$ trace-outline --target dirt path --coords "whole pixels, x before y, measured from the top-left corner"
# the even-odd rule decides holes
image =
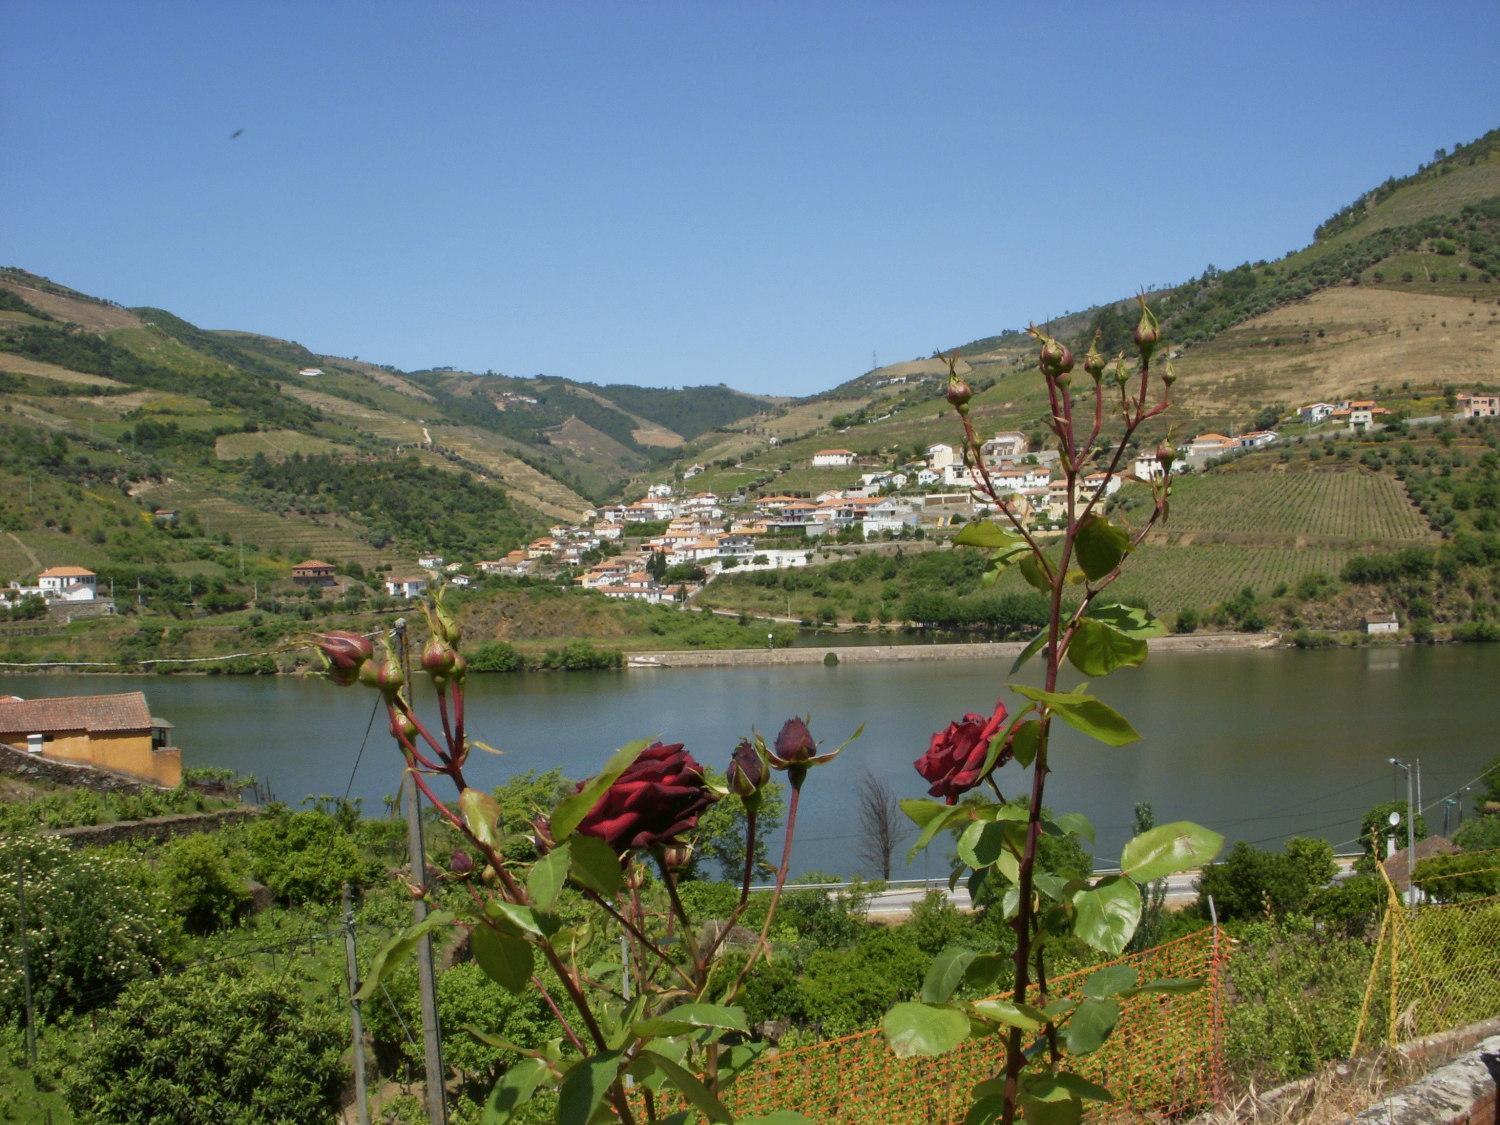
[[[39,571],[43,568],[39,559],[29,546],[24,543],[14,532],[6,532],[7,536],[17,544],[30,561],[33,567]]]

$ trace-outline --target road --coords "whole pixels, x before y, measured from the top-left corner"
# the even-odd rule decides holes
[[[961,884],[950,892],[945,879],[927,880],[892,880],[883,890],[872,897],[866,915],[872,919],[896,920],[907,916],[930,891],[939,891],[960,910],[968,911],[973,909],[967,888]],[[1181,908],[1197,899],[1196,883],[1201,871],[1196,869],[1167,877],[1167,906]],[[1335,858],[1340,870],[1335,876],[1336,881],[1347,879],[1353,874],[1353,865],[1358,856],[1342,855]],[[849,883],[831,883],[799,886],[795,889],[821,889],[831,893],[851,888]],[[1095,872],[1096,877],[1117,872],[1101,870]]]

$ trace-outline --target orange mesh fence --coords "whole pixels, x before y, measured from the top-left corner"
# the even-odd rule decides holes
[[[896,1058],[878,1028],[807,1046],[767,1053],[725,1093],[724,1102],[737,1118],[790,1109],[819,1122],[879,1122],[890,1125],[960,1122],[969,1108],[973,1085],[997,1074],[1003,1066],[1003,1041],[995,1036],[967,1041],[954,1051],[937,1058]],[[1097,1053],[1070,1061],[1068,1068],[1108,1087],[1117,1100],[1096,1113],[1101,1119],[1139,1114],[1174,1114],[1211,1104],[1220,1081],[1223,1003],[1221,947],[1212,929],[1110,963],[1136,967],[1142,982],[1167,976],[1203,980],[1205,987],[1186,994],[1146,994],[1126,1000],[1117,1030]],[[1101,965],[1050,981],[1049,999],[1080,996],[1084,979]]]

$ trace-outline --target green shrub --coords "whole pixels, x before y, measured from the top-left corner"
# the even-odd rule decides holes
[[[1500,849],[1500,814],[1490,814],[1470,819],[1463,824],[1453,836],[1453,842],[1464,851],[1474,852]]]
[[[524,657],[511,645],[501,640],[482,645],[468,657],[468,666],[470,671],[492,673],[509,673],[522,671],[524,667]]]
[[[139,982],[128,989],[82,1044],[76,1061],[63,1072],[68,1102],[79,1116],[126,1125],[226,1121],[249,1123],[332,1121],[340,1105],[346,1074],[342,1060],[347,1029],[340,1008],[331,995],[314,998],[293,981],[250,974],[228,965],[214,972],[197,969],[178,976]]]
[[[44,1018],[92,1009],[110,1003],[130,982],[160,970],[167,959],[174,928],[166,902],[142,864],[96,850],[76,850],[56,839],[15,833],[0,840],[0,954],[0,1022],[19,1021],[24,1010],[18,923],[17,871],[24,871],[29,952],[33,996],[38,1011]]]
[[[324,811],[313,809],[291,812],[283,807],[272,807],[242,830],[241,838],[248,853],[251,876],[269,888],[278,901],[289,904],[321,903],[326,905],[338,902],[344,882],[360,888],[382,877],[382,865],[370,855],[357,835],[358,825]]]
[[[1439,902],[1451,902],[1500,894],[1500,858],[1492,854],[1466,854],[1461,853],[1431,857],[1417,862],[1413,880],[1426,892]]]
[[[243,881],[231,869],[217,840],[209,834],[196,834],[174,840],[163,849],[159,871],[164,889],[173,909],[183,921],[184,928],[190,933],[207,934],[231,924],[248,902],[249,897]]]
[[[1200,915],[1209,915],[1207,900],[1211,896],[1220,919],[1283,918],[1303,911],[1317,891],[1326,885],[1337,872],[1331,845],[1321,840],[1294,838],[1288,841],[1283,852],[1275,853],[1259,849],[1243,841],[1236,843],[1224,860],[1205,868],[1198,882]]]

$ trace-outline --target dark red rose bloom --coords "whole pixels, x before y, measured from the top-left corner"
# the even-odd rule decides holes
[[[653,743],[621,774],[579,824],[576,831],[599,838],[621,855],[632,850],[675,842],[677,837],[696,828],[699,815],[717,799],[717,794],[706,785],[701,766],[678,744]]]
[[[742,798],[754,796],[765,785],[770,775],[769,770],[753,743],[748,739],[742,739],[733,752],[727,772],[727,781],[729,789]]]
[[[775,755],[781,762],[795,765],[807,761],[816,755],[817,745],[803,719],[794,717],[785,722],[775,741]]]
[[[914,763],[917,772],[932,784],[929,790],[931,796],[943,798],[950,805],[956,804],[959,796],[982,783],[981,772],[991,739],[1003,728],[1008,713],[1002,702],[989,718],[975,713],[967,713],[960,722],[951,722],[945,730],[935,733],[925,754]],[[1001,762],[1006,757],[1002,751]]]

